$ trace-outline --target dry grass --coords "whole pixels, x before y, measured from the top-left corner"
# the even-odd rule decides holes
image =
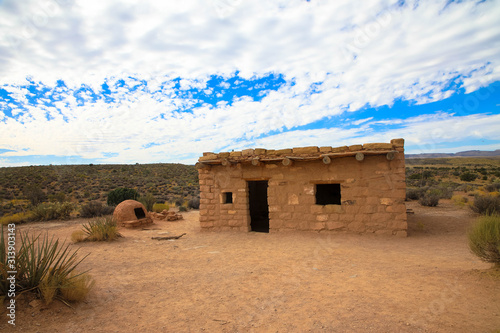
[[[95,282],[89,274],[84,273],[79,275],[73,274],[68,277],[62,285],[60,289],[62,295],[65,300],[73,302],[78,302],[84,300],[88,294],[95,284]]]
[[[71,238],[73,242],[94,241],[112,241],[122,236],[118,231],[117,227],[116,222],[112,217],[106,217],[104,218],[99,218],[91,221],[87,224],[83,225],[83,230],[72,232]]]
[[[478,256],[483,261],[492,263],[499,267],[500,267],[500,216],[496,215],[489,216],[484,216],[479,218],[477,222],[468,233],[469,245],[471,252]]]

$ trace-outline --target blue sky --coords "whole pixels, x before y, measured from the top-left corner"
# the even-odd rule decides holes
[[[215,0],[158,1],[0,0],[0,166],[54,164],[195,162],[202,153],[258,148],[278,149],[305,146],[338,146],[370,142],[387,142],[393,138],[406,138],[406,153],[453,152],[472,149],[487,150],[500,149],[500,1],[379,0],[355,1],[274,0],[269,1]]]

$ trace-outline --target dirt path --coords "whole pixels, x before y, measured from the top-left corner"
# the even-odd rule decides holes
[[[123,230],[124,237],[115,243],[86,243],[81,246],[80,254],[92,253],[81,266],[90,269],[97,282],[87,302],[75,305],[73,310],[56,301],[48,309],[21,304],[17,311],[16,328],[11,328],[1,321],[0,330],[7,332],[302,332],[492,332],[500,327],[500,278],[489,270],[490,265],[481,262],[469,253],[464,232],[474,218],[467,209],[458,209],[448,202],[434,208],[428,208],[409,203],[416,213],[409,218],[409,237],[404,239],[338,234],[298,233],[208,233],[199,231],[197,211],[185,213],[185,220],[178,222],[158,222],[149,230],[137,231]],[[22,229],[43,230],[62,238],[68,238],[85,220],[75,220],[69,222],[22,225]],[[150,237],[176,235],[186,232],[186,236],[174,241],[156,241]]]

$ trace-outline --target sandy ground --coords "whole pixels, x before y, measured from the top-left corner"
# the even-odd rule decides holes
[[[122,230],[124,237],[113,243],[88,243],[76,245],[81,255],[92,253],[80,266],[90,270],[97,284],[86,302],[73,305],[73,309],[57,301],[48,307],[28,305],[29,299],[19,300],[15,329],[6,323],[4,310],[0,324],[0,330],[6,332],[491,332],[500,329],[500,279],[498,273],[469,253],[466,243],[465,230],[475,218],[469,210],[456,208],[448,201],[435,208],[421,207],[415,203],[408,204],[416,213],[409,216],[409,237],[404,239],[358,235],[315,233],[208,233],[199,231],[197,210],[185,214],[182,222],[158,222],[148,230]],[[36,232],[46,230],[62,239],[67,238],[86,220],[74,220],[64,222],[29,224],[18,227]],[[174,241],[151,240],[152,236],[178,235],[185,232],[186,236]]]

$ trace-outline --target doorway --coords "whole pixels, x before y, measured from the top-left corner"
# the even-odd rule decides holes
[[[269,212],[267,195],[268,181],[248,181],[249,197],[249,205],[251,224],[250,222],[251,231],[260,232],[269,232]]]

